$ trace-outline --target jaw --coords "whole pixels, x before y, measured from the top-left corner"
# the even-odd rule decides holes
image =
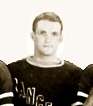
[[[39,49],[41,48],[37,49],[37,47],[34,52],[34,54],[36,57],[45,58],[55,57],[56,53],[56,51],[57,49],[52,48],[48,47],[50,48],[46,47],[42,47],[44,48]]]

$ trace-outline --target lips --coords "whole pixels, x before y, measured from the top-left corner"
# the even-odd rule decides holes
[[[44,45],[44,47],[52,47],[52,45]]]

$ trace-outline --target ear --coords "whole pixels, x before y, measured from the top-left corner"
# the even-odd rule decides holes
[[[59,40],[61,43],[63,40],[63,36],[61,32]]]
[[[34,32],[30,32],[32,33],[30,34],[32,39],[34,40],[35,34]]]

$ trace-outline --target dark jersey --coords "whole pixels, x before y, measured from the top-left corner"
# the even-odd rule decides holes
[[[12,87],[12,82],[10,74],[8,69],[5,64],[5,62],[4,64],[1,60],[0,63],[0,106],[6,105],[9,106],[13,106],[12,101],[13,96]]]
[[[14,82],[14,86],[15,102],[15,106],[71,106],[71,105],[75,100],[76,102],[76,96],[78,89],[78,85],[81,73],[81,69],[76,66],[73,64],[69,62],[65,61],[64,65],[57,67],[48,67],[46,68],[32,65],[27,62],[26,59],[25,59],[9,64],[8,67],[9,68]]]
[[[93,87],[93,64],[89,65],[84,69],[84,70],[80,81],[78,95],[77,93],[78,97],[78,101],[82,103],[83,106],[83,104],[88,97],[90,91]]]

